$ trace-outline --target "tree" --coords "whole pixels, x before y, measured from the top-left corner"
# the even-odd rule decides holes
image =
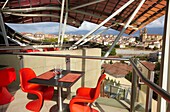
[[[130,72],[124,77],[131,82],[132,78],[132,72]]]
[[[113,64],[112,60],[110,60],[110,64]]]
[[[112,56],[116,55],[116,49],[114,47],[110,53],[110,55],[114,55]]]

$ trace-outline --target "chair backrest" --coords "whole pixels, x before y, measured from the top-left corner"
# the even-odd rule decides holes
[[[20,79],[21,89],[26,92],[29,88],[30,87],[32,86],[30,85],[34,85],[36,84],[32,84],[27,81],[29,80],[36,77],[36,75],[34,71],[30,68],[22,68],[22,70],[21,68],[19,72],[20,74]]]
[[[15,69],[10,67],[10,68],[1,69],[0,72],[0,77],[1,81],[0,82],[0,86],[6,86],[15,80],[16,80],[16,74]]]
[[[95,89],[94,88],[93,95],[94,95],[93,98],[94,100],[98,98],[100,94],[100,87],[103,80],[105,79],[106,75],[107,74],[103,74],[99,77],[98,82]]]

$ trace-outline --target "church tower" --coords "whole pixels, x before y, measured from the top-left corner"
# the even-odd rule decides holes
[[[147,39],[147,28],[146,27],[142,30],[140,30],[140,38],[142,42],[145,42]]]

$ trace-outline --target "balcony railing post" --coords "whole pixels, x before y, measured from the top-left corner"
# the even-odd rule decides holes
[[[153,90],[147,86],[147,91],[146,96],[147,94],[146,99],[146,101],[145,112],[151,112],[152,108],[152,102]],[[149,71],[149,77],[147,78],[151,79],[149,80],[153,82],[154,80],[154,71]]]
[[[66,70],[70,70],[70,55],[67,55],[65,59],[66,63]],[[71,99],[71,88],[67,88],[67,95],[68,93],[67,99]]]
[[[67,55],[65,59],[66,59],[66,70],[70,70],[70,55]]]
[[[135,105],[137,90],[136,91],[137,85],[137,76],[135,71],[133,68],[132,75],[132,83],[131,90],[132,88],[131,95],[131,101],[130,108],[130,112],[135,112]],[[136,64],[137,64],[137,60],[135,57],[134,62]]]
[[[86,68],[85,67],[86,63],[86,59],[83,58],[82,61],[82,70],[84,73]],[[86,75],[82,76],[81,81],[81,87],[84,87],[85,85],[85,76]],[[83,49],[82,51],[82,55],[85,56],[86,56],[86,49]]]

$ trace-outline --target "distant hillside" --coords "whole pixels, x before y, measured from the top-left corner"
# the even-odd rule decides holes
[[[148,34],[158,34],[163,35],[163,27],[158,27],[156,28],[147,28],[148,32]],[[67,34],[71,34],[84,35],[88,33],[90,31],[86,30],[74,30],[76,31],[68,32],[67,33]],[[108,30],[102,34],[111,34],[115,35],[119,34],[119,32],[115,30],[109,29],[111,30]],[[135,32],[137,33],[135,33],[131,35],[139,36],[139,31]],[[97,33],[102,31],[103,30],[99,30],[97,31],[93,34],[97,34]],[[128,34],[124,34],[125,36]]]

